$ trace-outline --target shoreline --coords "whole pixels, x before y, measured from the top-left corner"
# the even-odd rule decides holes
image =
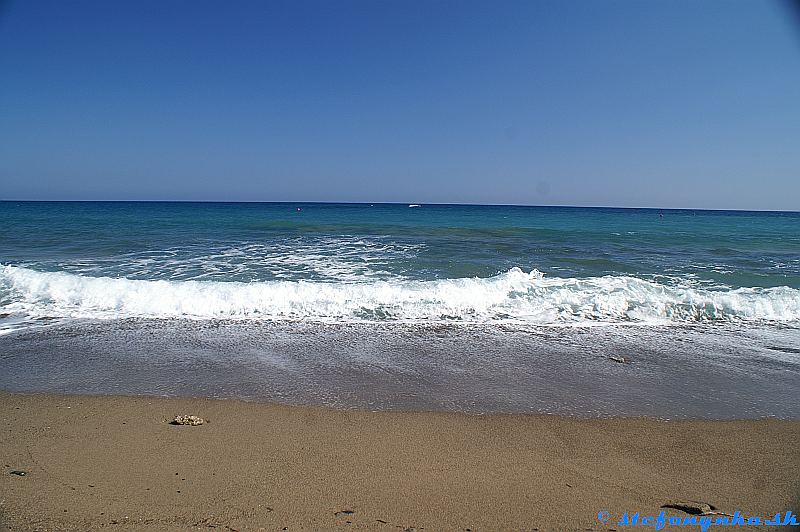
[[[800,329],[712,327],[514,330],[496,327],[458,329],[379,326],[250,323],[171,321],[115,321],[105,322],[76,322],[0,337],[0,390],[23,393],[32,392],[103,395],[206,397],[384,411],[448,411],[493,414],[507,413],[637,417],[642,416],[673,419],[756,419],[772,416],[784,419],[800,419],[797,383],[800,373],[800,360],[790,347],[800,343]]]
[[[10,530],[48,529],[57,530],[103,528],[177,530],[195,527],[229,530],[296,530],[339,529],[400,530],[619,529],[617,522],[626,511],[658,516],[663,504],[676,501],[703,501],[725,512],[768,516],[800,508],[800,421],[772,419],[746,420],[663,420],[652,418],[585,418],[550,415],[335,410],[324,407],[192,398],[0,393],[4,469],[0,481],[0,521]],[[209,421],[198,427],[168,425],[176,414],[195,414]],[[597,521],[600,510],[611,514],[608,522]],[[665,510],[668,515],[687,516],[678,510]],[[26,476],[11,475],[11,470],[26,471]]]
[[[122,400],[179,402],[184,403],[226,403],[257,406],[261,405],[267,408],[305,410],[349,414],[416,416],[450,416],[470,418],[520,418],[524,420],[551,419],[560,419],[578,422],[607,421],[682,424],[724,423],[761,422],[773,421],[783,423],[797,424],[800,430],[800,417],[784,417],[772,415],[753,417],[742,416],[738,417],[672,417],[643,414],[595,414],[525,411],[472,411],[404,408],[372,409],[361,406],[346,406],[296,402],[282,402],[266,398],[212,397],[201,395],[165,395],[125,393],[83,393],[40,391],[25,391],[9,390],[0,388],[0,403],[6,397],[54,399],[101,400],[105,398]]]

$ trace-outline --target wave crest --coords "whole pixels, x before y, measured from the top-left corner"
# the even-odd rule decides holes
[[[711,321],[754,320],[787,322],[800,320],[800,291],[789,287],[712,290],[667,285],[628,276],[569,278],[546,277],[535,269],[528,274],[517,267],[491,278],[465,278],[428,281],[376,281],[352,284],[299,281],[237,282],[202,281],[132,280],[121,278],[89,277],[63,272],[42,272],[17,266],[0,266],[0,308],[4,312],[34,317],[125,318],[129,317],[174,318],[346,321],[451,321],[472,323],[513,322],[537,324],[582,323],[685,323]]]

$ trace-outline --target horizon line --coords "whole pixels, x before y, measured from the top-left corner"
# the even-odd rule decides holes
[[[329,204],[352,205],[408,205],[498,207],[558,208],[618,209],[639,210],[698,211],[741,212],[786,213],[800,213],[800,210],[770,209],[762,209],[687,207],[652,207],[630,206],[594,205],[538,204],[510,203],[435,202],[419,203],[399,201],[311,201],[287,200],[283,201],[273,200],[204,200],[140,199],[103,199],[99,200],[79,199],[55,199],[51,200],[35,199],[0,199],[0,203],[148,203],[206,203],[229,204]]]

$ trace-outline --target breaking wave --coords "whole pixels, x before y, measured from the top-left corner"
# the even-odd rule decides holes
[[[204,281],[134,280],[122,278],[90,277],[64,272],[43,272],[16,266],[0,266],[0,311],[8,316],[113,319],[134,317],[165,318],[338,321],[408,321],[486,323],[505,322],[541,324],[638,323],[684,323],[740,320],[790,322],[800,320],[800,290],[787,287],[713,290],[687,286],[673,286],[628,276],[610,276],[583,278],[546,277],[535,269],[528,273],[516,268],[490,278],[464,278],[427,281],[394,280],[351,283],[296,281],[236,282]]]

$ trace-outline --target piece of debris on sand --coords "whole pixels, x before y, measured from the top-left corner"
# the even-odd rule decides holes
[[[206,422],[202,418],[194,415],[177,415],[170,423],[174,425],[184,425],[195,426],[202,425]]]
[[[662,505],[661,508],[668,508],[680,510],[691,515],[703,515],[701,516],[715,515],[730,516],[730,514],[718,511],[718,510],[715,506],[708,503],[696,501],[672,501]]]

